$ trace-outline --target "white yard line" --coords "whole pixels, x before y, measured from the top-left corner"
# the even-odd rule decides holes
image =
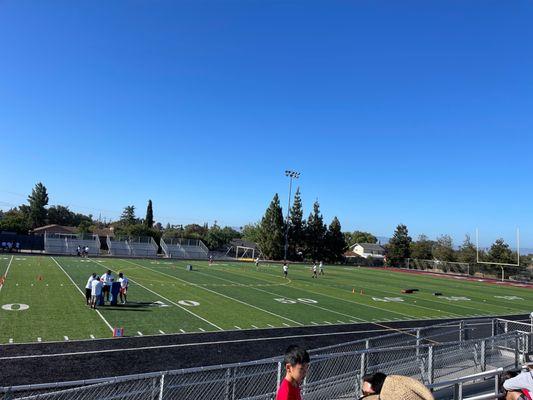
[[[4,278],[7,278],[8,273],[12,262],[13,260],[13,256],[11,256],[11,258],[9,262],[5,273]],[[4,285],[4,282],[1,286],[0,284],[0,291],[1,291]]]
[[[175,302],[152,290],[136,281],[131,278],[128,278],[130,282],[132,282],[150,292],[183,310],[199,319],[220,330],[224,329],[215,324],[200,316]]]
[[[74,285],[76,289],[80,292],[83,297],[85,298],[85,294],[79,287],[75,282],[54,257],[50,257],[56,264],[65,274],[68,278]],[[109,328],[112,332],[113,331],[113,327],[111,325],[100,312],[99,310],[95,310],[96,312]]]
[[[226,295],[196,284],[187,281],[179,278],[144,266],[133,262],[128,260],[123,260],[132,264],[151,271],[156,272],[163,275],[183,282],[218,295],[248,306],[258,310],[299,325],[303,325],[302,323],[269,311],[251,304],[235,298]]]
[[[330,313],[334,313],[340,315],[350,318],[357,319],[363,322],[370,322],[366,320],[352,315],[350,315],[337,311],[314,304],[308,303],[298,303],[303,304],[312,307],[317,308]],[[239,286],[246,286],[246,285],[227,279],[215,276],[213,276],[197,271],[197,273],[217,279],[225,281],[230,282]],[[269,294],[277,296],[283,296],[281,294],[269,291],[255,287],[250,287],[251,289],[263,292]],[[291,298],[284,296],[285,298],[292,300]],[[322,294],[314,293],[320,296]],[[305,289],[300,289],[303,290]],[[315,292],[310,292],[313,293]]]

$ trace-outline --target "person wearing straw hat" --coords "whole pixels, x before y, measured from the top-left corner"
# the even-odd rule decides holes
[[[388,375],[385,379],[382,387],[380,393],[372,394],[363,397],[364,400],[435,400],[430,390],[417,380],[409,377],[396,375]]]

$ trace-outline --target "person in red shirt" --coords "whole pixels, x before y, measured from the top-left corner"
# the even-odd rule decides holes
[[[304,379],[308,371],[310,360],[309,354],[303,349],[296,345],[290,345],[287,349],[284,356],[284,362],[286,370],[286,374],[277,392],[276,400],[302,400],[300,390],[300,386]]]

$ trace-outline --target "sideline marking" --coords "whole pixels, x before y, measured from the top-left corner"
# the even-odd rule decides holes
[[[283,340],[307,337],[313,337],[333,335],[350,335],[355,333],[390,332],[399,331],[403,333],[408,333],[403,331],[413,329],[411,328],[400,328],[398,329],[385,329],[354,331],[348,331],[306,334],[302,335],[290,335],[274,337],[244,338],[244,339],[200,342],[154,346],[123,348],[99,350],[90,352],[91,354],[102,353],[122,352],[126,351],[130,352],[156,349],[177,348],[185,347],[189,346],[193,347],[211,345],[234,343],[238,343],[255,342],[267,340]],[[87,354],[87,351],[78,351],[76,352],[57,353],[45,354],[37,354],[0,357],[0,360],[26,359],[41,358],[59,357],[64,356],[74,356],[78,355],[83,356]]]
[[[55,259],[54,257],[50,257],[65,274],[74,285],[84,298],[85,298],[85,294],[78,286],[75,282],[70,276],[64,269]],[[113,328],[110,324],[103,316],[100,312],[99,310],[95,310],[96,312],[109,328],[113,332]]]

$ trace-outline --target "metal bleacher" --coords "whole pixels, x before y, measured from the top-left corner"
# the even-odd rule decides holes
[[[108,236],[106,240],[110,254],[114,256],[141,257],[157,257],[158,246],[152,237],[112,237]]]
[[[137,238],[130,237],[128,240],[128,244],[131,250],[131,256],[138,257],[157,257],[158,246],[159,247],[152,237],[135,237]]]
[[[110,255],[117,256],[131,256],[131,249],[126,238],[115,237],[107,236],[106,240]]]
[[[88,234],[45,234],[44,239],[44,247],[46,253],[55,254],[77,255],[77,249],[79,245],[82,249],[88,246],[88,254],[92,256],[98,256],[100,253],[100,241],[98,235]]]
[[[176,238],[168,239],[161,238],[161,246],[166,257],[170,258],[193,259],[207,259],[209,254],[209,250],[201,240],[197,239]]]

